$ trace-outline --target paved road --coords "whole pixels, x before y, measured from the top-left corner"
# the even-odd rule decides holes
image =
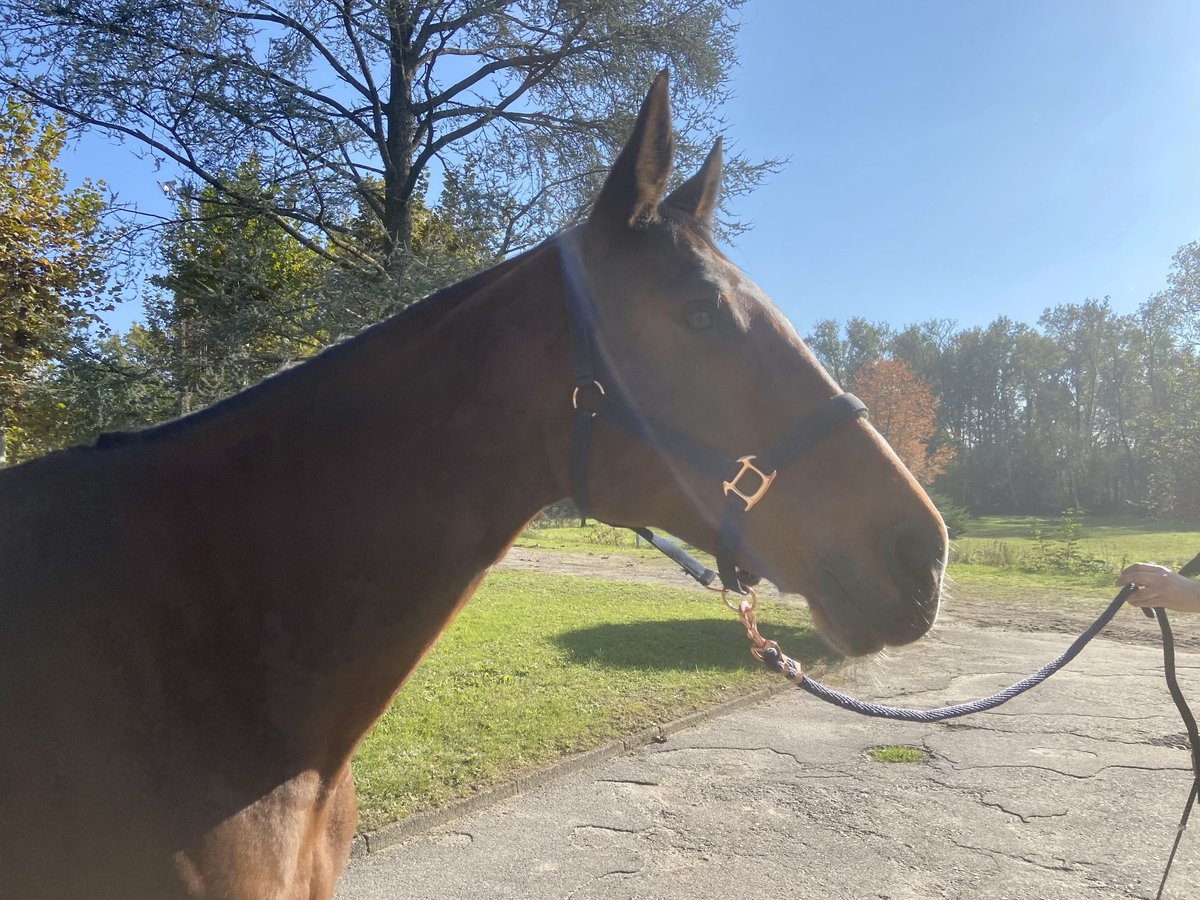
[[[337,900],[495,898],[671,898],[1006,898],[1153,897],[1189,784],[1188,757],[1182,746],[1182,729],[1163,685],[1156,647],[1101,639],[1051,682],[996,711],[941,725],[894,724],[861,718],[823,705],[797,690],[720,718],[510,799],[389,849],[352,862],[339,888]],[[1040,666],[1069,643],[1069,637],[981,627],[949,616],[927,640],[842,672],[839,681],[854,692],[913,706],[941,705],[992,692]],[[1185,838],[1166,897],[1200,898],[1200,822]],[[931,756],[919,764],[886,764],[868,759],[866,749],[895,742],[922,748]],[[1200,653],[1182,654],[1181,679],[1200,698]],[[1140,613],[1125,612],[1124,630],[1139,628]],[[1200,627],[1184,619],[1178,630]]]

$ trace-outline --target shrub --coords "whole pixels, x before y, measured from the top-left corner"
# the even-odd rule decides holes
[[[562,527],[573,524],[579,524],[580,516],[577,508],[572,499],[567,499],[551,505],[543,509],[531,524],[533,528],[542,527]]]
[[[633,532],[623,528],[618,528],[598,522],[587,537],[589,543],[606,546],[629,546],[634,543]]]
[[[951,541],[967,533],[972,517],[967,508],[954,502],[948,497],[938,494],[931,494],[930,498],[940,513],[946,526]]]

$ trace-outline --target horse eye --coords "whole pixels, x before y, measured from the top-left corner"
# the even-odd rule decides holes
[[[713,317],[711,312],[707,310],[697,309],[688,312],[686,316],[687,326],[693,330],[704,330],[711,327],[713,323]]]

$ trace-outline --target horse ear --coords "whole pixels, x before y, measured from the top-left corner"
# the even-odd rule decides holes
[[[673,191],[666,199],[665,203],[690,214],[707,229],[711,229],[714,213],[720,194],[722,175],[722,138],[718,137],[699,171]]]
[[[673,142],[668,90],[668,74],[664,69],[657,77],[642,106],[631,136],[615,162],[597,199],[589,221],[607,226],[627,228],[652,220],[662,197],[671,168]]]

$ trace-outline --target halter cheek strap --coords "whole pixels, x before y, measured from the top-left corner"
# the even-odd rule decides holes
[[[718,529],[718,550],[716,558],[722,583],[731,590],[736,584],[738,593],[744,593],[734,565],[740,550],[746,516],[768,490],[780,471],[789,466],[818,442],[846,424],[867,414],[867,406],[853,394],[843,393],[831,398],[799,422],[767,454],[740,457],[736,463],[737,469],[732,479],[722,481],[722,488],[726,497],[725,507]],[[754,488],[748,494],[745,488]]]
[[[598,418],[634,437],[651,442],[660,453],[676,458],[713,481],[713,488],[724,493],[725,501],[717,532],[719,577],[725,590],[743,594],[748,590],[736,565],[741,546],[746,514],[763,498],[781,471],[840,426],[866,415],[867,407],[854,395],[845,393],[832,397],[792,428],[770,452],[731,458],[682,432],[638,414],[620,392],[615,381],[602,381],[596,362],[594,306],[572,233],[559,237],[571,349],[573,418],[569,467],[571,493],[582,516],[589,510],[588,469],[595,424]],[[682,567],[692,577],[708,588],[718,576],[676,545],[663,540],[643,526],[631,529]]]

